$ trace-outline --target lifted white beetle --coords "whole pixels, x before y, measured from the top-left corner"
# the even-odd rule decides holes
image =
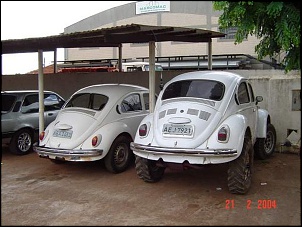
[[[186,167],[196,167],[206,164],[217,164],[229,162],[228,177],[228,185],[231,193],[244,194],[249,190],[251,183],[254,154],[261,159],[268,158],[274,151],[276,143],[276,132],[267,111],[258,107],[257,103],[264,99],[260,96],[254,97],[252,86],[246,78],[233,73],[221,71],[198,71],[181,74],[166,83],[157,100],[154,112],[146,116],[142,121],[136,134],[135,139],[131,146],[136,158],[136,171],[139,177],[147,182],[155,182],[161,179],[166,168],[172,163],[182,164]]]

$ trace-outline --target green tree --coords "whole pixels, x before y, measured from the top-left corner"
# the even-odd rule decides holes
[[[276,55],[284,52],[285,56],[282,63],[285,67],[286,72],[296,69],[300,69],[300,34],[301,30],[300,21],[300,2],[260,2],[248,1],[244,2],[214,1],[213,6],[214,10],[222,11],[222,14],[219,18],[219,24],[220,28],[238,27],[238,29],[235,35],[235,44],[239,44],[250,35],[254,35],[261,40],[255,47],[255,51],[258,55],[258,59],[268,56],[272,57]]]

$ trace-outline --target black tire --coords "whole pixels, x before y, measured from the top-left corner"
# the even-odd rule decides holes
[[[135,167],[137,174],[138,175],[140,179],[142,179],[146,182],[152,183],[157,182],[162,179],[165,169],[165,167],[160,167],[156,165],[156,161],[143,158],[136,155],[135,158]]]
[[[272,124],[268,124],[267,127],[267,131],[266,138],[258,138],[255,143],[254,147],[255,153],[255,157],[259,159],[263,160],[268,158],[274,153],[276,144],[276,132],[275,128]]]
[[[12,138],[10,142],[9,148],[12,153],[18,155],[24,155],[28,154],[32,151],[33,143],[33,137],[34,135],[32,131],[28,129],[21,129],[15,133]]]
[[[65,164],[66,162],[66,161],[55,159],[50,159],[50,161],[56,164]]]
[[[114,141],[112,144],[108,153],[105,157],[104,160],[105,166],[108,171],[114,173],[120,173],[124,171],[128,168],[130,164],[133,159],[133,153],[131,149],[130,148],[130,144],[132,140],[127,136],[118,136]]]
[[[248,191],[251,185],[252,180],[253,164],[254,156],[254,152],[250,137],[245,137],[243,147],[240,156],[229,164],[228,175],[228,187],[230,192],[234,194],[246,194]]]

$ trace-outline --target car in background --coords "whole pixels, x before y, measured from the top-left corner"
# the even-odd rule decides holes
[[[124,62],[126,63],[122,63],[122,71],[124,72],[128,72],[145,71],[149,71],[149,62]],[[160,63],[155,63],[155,71],[163,71],[163,68]]]
[[[33,143],[36,141],[39,129],[39,90],[19,90],[17,91],[1,91],[1,98],[2,102],[1,119],[2,143],[8,143],[10,152],[19,155],[24,155],[30,153],[32,150]],[[52,91],[44,91],[44,127],[48,126],[57,116],[58,112],[65,102],[65,100],[58,94]]]
[[[55,163],[74,162],[86,162],[99,160],[103,159],[106,167],[109,172],[118,173],[125,171],[132,161],[134,160],[132,150],[130,150],[130,142],[132,142],[139,124],[144,117],[149,113],[149,93],[148,89],[140,86],[125,84],[98,84],[83,88],[74,93],[66,102],[53,122],[40,134],[39,143],[34,144],[34,150],[40,157],[49,159]]]
[[[229,165],[227,178],[229,191],[235,194],[245,194],[249,190],[252,180],[254,152],[259,159],[266,159],[273,154],[276,144],[276,132],[270,115],[267,110],[259,108],[258,103],[264,99],[260,96],[254,96],[252,85],[248,79],[234,73],[222,71],[199,71],[180,74],[166,83],[157,100],[154,112],[145,117],[140,124],[134,140],[130,145],[135,155],[135,166],[138,177],[147,182],[158,182],[162,177],[166,167],[173,165],[182,165],[184,169],[189,168],[198,168],[206,165],[228,163]]]

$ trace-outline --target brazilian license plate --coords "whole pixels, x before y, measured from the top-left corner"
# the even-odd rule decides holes
[[[191,136],[193,132],[193,127],[190,125],[172,124],[164,124],[163,128],[162,133],[166,135],[178,135]]]
[[[53,133],[54,138],[55,137],[66,138],[70,139],[72,136],[73,131],[69,130],[60,130],[56,129]]]

